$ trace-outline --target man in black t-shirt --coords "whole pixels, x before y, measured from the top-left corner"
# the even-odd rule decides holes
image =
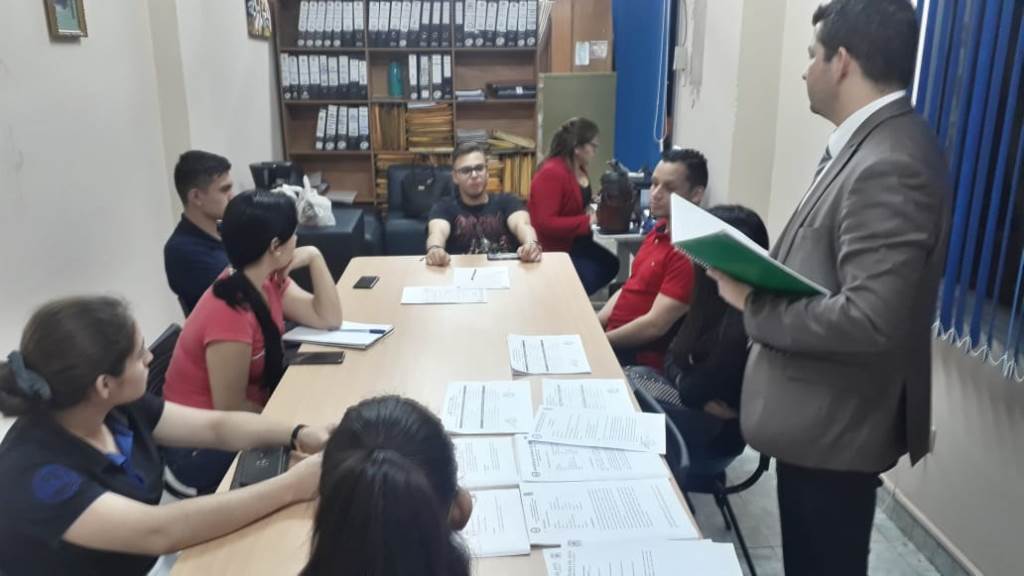
[[[450,259],[448,254],[470,254],[504,252],[516,252],[522,262],[538,262],[542,253],[535,230],[530,224],[529,215],[520,199],[510,194],[489,195],[485,190],[488,178],[486,156],[483,147],[476,143],[463,143],[454,150],[452,176],[459,194],[443,198],[435,204],[429,215],[426,261],[431,266],[448,266]]]

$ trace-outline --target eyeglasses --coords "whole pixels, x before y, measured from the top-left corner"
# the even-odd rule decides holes
[[[486,168],[487,168],[485,164],[476,164],[478,165],[460,167],[455,170],[457,174],[466,177],[473,175],[474,173],[478,173],[482,174],[486,172]]]

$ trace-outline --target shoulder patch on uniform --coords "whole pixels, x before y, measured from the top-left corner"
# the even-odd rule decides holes
[[[75,471],[65,466],[58,464],[47,464],[36,471],[32,478],[32,493],[37,500],[48,504],[55,504],[65,501],[77,492],[82,482],[82,477]]]

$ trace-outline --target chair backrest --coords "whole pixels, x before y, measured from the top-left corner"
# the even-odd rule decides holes
[[[182,328],[176,324],[172,324],[150,345],[150,351],[153,357],[150,364],[147,382],[147,392],[161,397],[166,373]]]
[[[400,217],[404,217],[404,212],[402,204],[402,181],[405,177],[414,167],[423,169],[425,165],[401,164],[397,164],[389,167],[387,172],[388,194],[388,211],[389,215],[393,214]],[[451,181],[451,166],[447,165],[439,165],[434,167],[435,173],[435,177],[444,181]]]
[[[677,479],[685,478],[689,465],[689,454],[684,439],[673,421],[666,415],[661,405],[645,389],[638,387],[631,388],[642,411],[652,413],[665,415],[666,431],[666,459],[670,469]]]

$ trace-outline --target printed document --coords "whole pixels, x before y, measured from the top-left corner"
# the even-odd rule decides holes
[[[442,416],[446,430],[458,434],[508,434],[528,432],[532,429],[533,420],[532,413],[531,384],[527,381],[489,381],[487,382],[450,382],[447,387]]]
[[[597,410],[619,412],[636,412],[630,393],[625,382],[618,379],[544,379],[542,405],[555,407]]]
[[[742,572],[733,546],[729,543],[716,543],[709,540],[667,540],[664,541],[612,543],[568,545],[543,551],[549,576],[676,576],[682,574],[691,574],[703,576],[741,576]]]
[[[671,474],[659,454],[621,450],[575,446],[528,441],[526,435],[517,435],[515,439],[516,455],[522,480],[536,482],[566,482],[652,478],[667,478]]]
[[[586,357],[580,335],[529,336],[512,334],[508,336],[508,344],[511,367],[515,374],[583,374],[590,373],[591,369]]]
[[[482,437],[478,436],[453,437],[458,468],[459,484],[462,488],[475,489],[516,486],[519,482],[519,475],[516,463],[513,436]]]
[[[487,303],[486,291],[478,288],[462,288],[455,286],[409,286],[403,288],[401,304],[464,304]]]
[[[472,491],[473,510],[468,524],[461,532],[473,557],[505,556],[525,555],[530,553],[530,543],[525,524],[520,489],[510,489]]]
[[[664,455],[666,450],[665,414],[610,412],[556,408],[541,406],[537,412],[530,440],[534,441],[656,453]]]
[[[668,479],[642,479],[637,480],[606,482],[524,483],[520,487],[530,542],[536,545],[558,545],[566,540],[592,541],[668,539],[697,539],[697,531]]]

